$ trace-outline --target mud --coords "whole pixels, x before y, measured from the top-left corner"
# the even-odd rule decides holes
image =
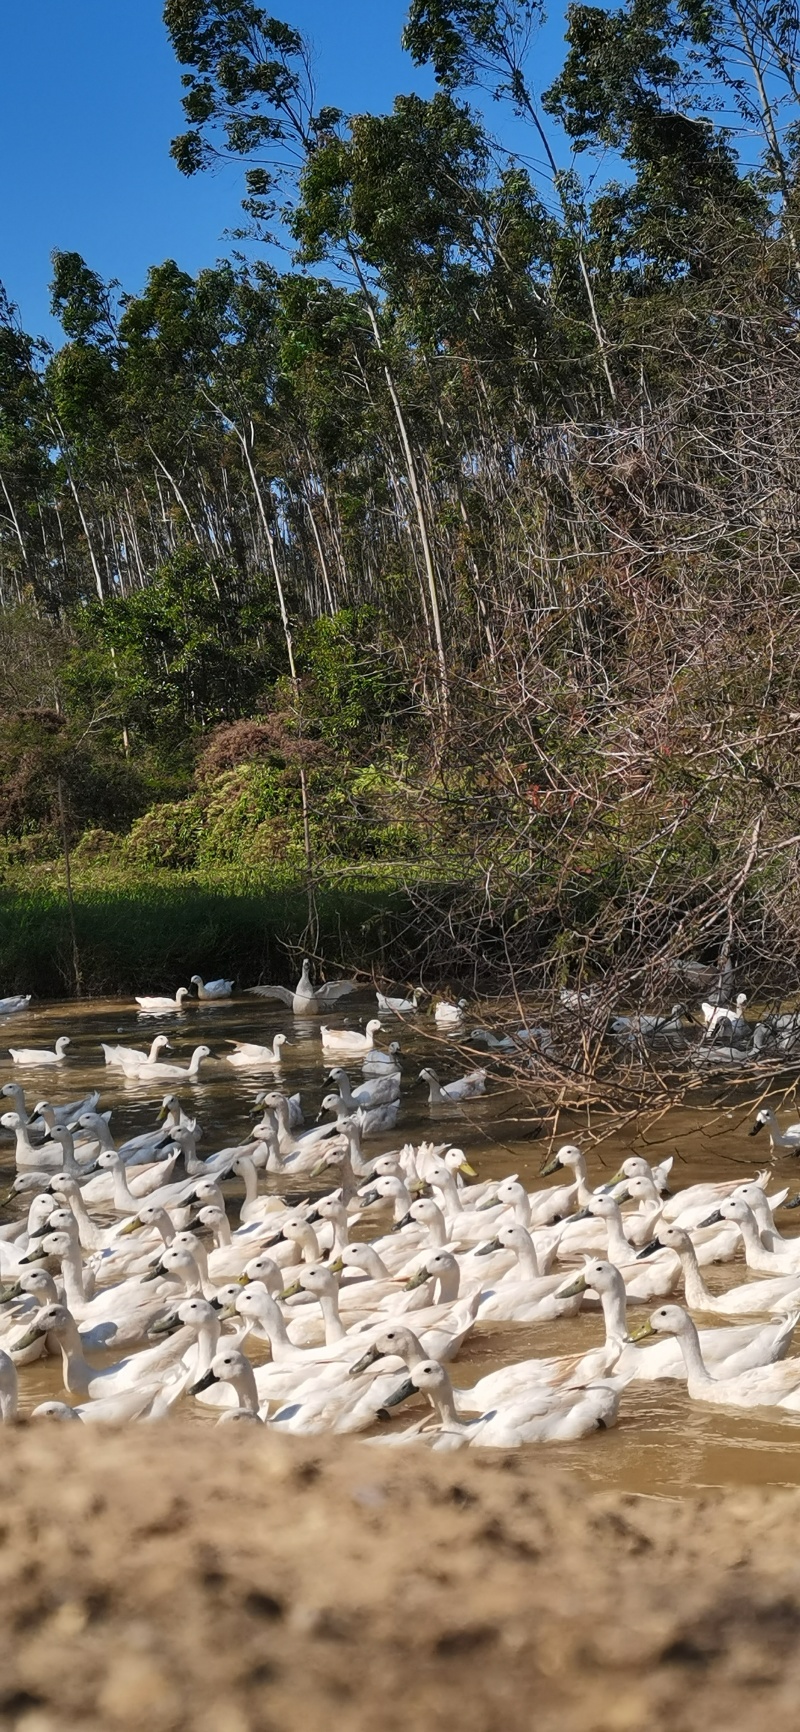
[[[182,1424],[111,1432],[42,1422],[4,1429],[0,1467],[0,1724],[20,1732],[330,1732],[406,1732],[640,1732],[795,1729],[800,1685],[800,1572],[797,1555],[800,1491],[715,1491],[675,1501],[612,1491],[592,1492],[550,1464],[546,1453],[446,1458],[349,1442],[274,1439],[245,1424],[210,1431]]]

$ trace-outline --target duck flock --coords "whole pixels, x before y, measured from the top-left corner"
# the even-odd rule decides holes
[[[298,1433],[367,1433],[370,1444],[420,1443],[439,1450],[579,1440],[635,1412],[637,1383],[681,1378],[691,1400],[800,1413],[800,1359],[789,1352],[800,1311],[800,1240],[782,1236],[774,1212],[800,1201],[770,1187],[770,1172],[669,1191],[671,1160],[656,1166],[631,1155],[609,1182],[593,1185],[582,1149],[568,1142],[546,1160],[532,1190],[515,1175],[481,1181],[458,1146],[431,1141],[388,1147],[401,1105],[400,1044],[377,1045],[383,1022],[374,1017],[364,1031],[319,1023],[320,1100],[302,1100],[279,1087],[287,1037],[277,1033],[270,1045],[230,1040],[226,1062],[239,1072],[268,1072],[272,1086],[255,1094],[256,1122],[242,1143],[200,1155],[203,1128],[172,1085],[189,1092],[211,1050],[199,1044],[184,1067],[166,1062],[167,1036],[156,1032],[147,1049],[102,1043],[106,1069],[151,1085],[161,1108],[152,1127],[119,1144],[98,1090],[71,1102],[31,1101],[18,1077],[4,1085],[1,1126],[14,1137],[17,1170],[0,1235],[0,1415],[14,1418],[35,1364],[48,1356],[62,1369],[63,1399],[34,1406],[32,1416],[85,1422],[157,1419],[198,1402],[232,1419]],[[463,1386],[447,1370],[471,1335],[574,1316],[587,1307],[603,1314],[603,1345],[558,1356],[532,1355]],[[344,980],[314,988],[306,963],[297,988],[257,987],[300,1019],[320,1017],[354,988]],[[431,1066],[423,1068],[432,1108],[482,1096],[488,1067],[443,1086]],[[64,1036],[51,1049],[10,1048],[15,1071],[47,1066],[63,1076],[69,1042]],[[751,1128],[768,1132],[774,1156],[800,1151],[800,1124],[784,1128],[765,1106]],[[183,988],[172,998],[138,1000],[142,1018],[174,1015],[187,1001]],[[716,1293],[706,1285],[709,1267],[739,1259],[742,1279]],[[467,1005],[445,1001],[436,1007],[439,1031],[457,1032]],[[378,999],[381,1017],[415,1015],[420,996]],[[232,982],[195,980],[198,997],[210,1004],[231,998]],[[27,1004],[4,1000],[6,1015]]]

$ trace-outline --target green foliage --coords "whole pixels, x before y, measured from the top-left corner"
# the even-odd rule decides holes
[[[237,573],[227,566],[205,559],[196,548],[186,548],[164,564],[150,585],[128,597],[87,607],[75,618],[78,646],[64,675],[69,697],[85,711],[93,704],[113,702],[119,714],[141,739],[175,747],[194,731],[246,712],[278,672],[279,660],[271,598],[250,597],[242,608],[237,597]]]

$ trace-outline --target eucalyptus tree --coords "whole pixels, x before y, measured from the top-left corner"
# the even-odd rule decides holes
[[[331,108],[317,108],[308,49],[300,33],[247,0],[165,0],[164,19],[178,59],[189,69],[184,76],[184,109],[190,128],[172,143],[173,156],[183,173],[192,174],[223,157],[246,161],[247,209],[261,225],[274,220],[279,195],[291,197],[320,144],[328,142],[342,124],[342,114]],[[378,316],[379,287],[371,281],[369,265],[359,251],[353,233],[341,236],[341,252],[357,283],[378,354],[396,423],[424,564],[438,668],[440,701],[445,721],[448,708],[448,670],[440,608],[440,585],[431,533],[424,506],[418,463]],[[245,460],[250,460],[246,429],[238,428]],[[287,648],[296,678],[287,623]]]

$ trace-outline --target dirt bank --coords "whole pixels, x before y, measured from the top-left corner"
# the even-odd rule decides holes
[[[798,1492],[717,1494],[685,1503],[582,1493],[541,1455],[471,1458],[273,1440],[241,1426],[205,1433],[177,1426],[108,1433],[54,1425],[4,1430],[2,1440],[0,1724],[25,1732],[91,1732],[102,1727],[167,1732],[355,1732],[408,1728],[453,1732],[641,1732],[763,1728],[768,1715],[771,1732],[796,1727],[800,1686],[800,1570],[797,1563]]]

